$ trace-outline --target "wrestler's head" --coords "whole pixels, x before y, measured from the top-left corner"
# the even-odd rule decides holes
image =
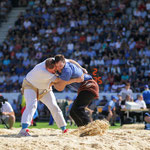
[[[64,67],[66,62],[65,63],[65,59],[64,55],[59,54],[54,57],[55,59],[55,64],[57,71],[61,73],[61,72]]]
[[[55,74],[57,70],[56,69],[55,62],[54,58],[48,58],[47,60],[46,58],[45,66],[48,72],[53,73],[51,74]]]

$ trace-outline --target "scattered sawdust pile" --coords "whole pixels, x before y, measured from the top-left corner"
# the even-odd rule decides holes
[[[102,135],[109,129],[109,125],[108,121],[104,120],[98,120],[94,121],[85,126],[80,127],[77,129],[71,132],[70,133],[74,135],[81,136],[79,137],[86,136],[91,136],[98,135]]]

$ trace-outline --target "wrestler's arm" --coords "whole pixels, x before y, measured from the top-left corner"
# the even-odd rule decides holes
[[[50,84],[53,85],[55,89],[59,91],[63,91],[67,84],[68,85],[76,82],[79,83],[84,81],[84,73],[81,77],[77,78],[71,79],[68,81],[63,80],[59,78],[56,78],[55,81],[54,81]]]
[[[81,68],[84,73],[88,73],[86,69],[82,67],[79,63],[71,59],[68,59],[69,62],[74,64],[78,66],[80,68]]]

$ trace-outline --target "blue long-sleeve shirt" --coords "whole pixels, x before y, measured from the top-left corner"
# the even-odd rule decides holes
[[[143,98],[146,104],[150,104],[150,90],[145,90],[143,93]]]
[[[67,61],[63,69],[62,70],[61,74],[59,76],[62,80],[67,81],[69,81],[71,79],[81,77],[83,73],[82,69],[81,69],[76,65],[72,63],[68,62]],[[68,85],[76,91],[78,90],[81,84],[82,83],[71,83],[73,84]],[[92,79],[92,76],[88,74],[84,74],[84,81]]]

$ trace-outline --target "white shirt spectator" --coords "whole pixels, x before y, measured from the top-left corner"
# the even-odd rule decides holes
[[[9,102],[4,102],[6,103],[2,104],[2,112],[13,112],[13,109]]]
[[[115,46],[118,50],[121,46],[121,43],[122,42],[118,41],[115,43]]]
[[[142,108],[146,109],[146,107],[147,109],[146,104],[144,100],[136,100],[135,102],[140,105],[140,108]]]
[[[32,37],[32,41],[37,41],[38,39],[38,37],[36,36],[34,37]]]
[[[118,73],[121,74],[121,72],[120,67],[111,67],[110,71],[111,69],[111,73],[118,74]]]
[[[71,28],[77,27],[77,22],[73,20],[71,20],[70,23],[70,27],[73,27]]]
[[[100,65],[104,65],[104,60],[102,58],[99,62]]]
[[[23,24],[26,29],[30,26],[31,26],[31,21],[27,20],[25,20]]]
[[[141,12],[137,9],[135,9],[133,13],[134,16],[136,17],[140,17],[141,16]]]
[[[57,28],[57,31],[59,35],[63,34],[64,30],[65,31],[64,27],[61,27]]]
[[[146,9],[149,10],[150,10],[150,2],[147,2],[146,5]]]
[[[91,42],[92,40],[92,38],[89,34],[87,37],[87,42]]]
[[[128,94],[133,100],[133,93],[131,89],[126,90],[124,87],[119,94],[120,96],[121,94],[123,101],[125,99]]]
[[[136,72],[136,68],[137,67],[133,66],[129,68],[129,73],[131,76],[133,72]]]
[[[74,48],[74,44],[72,43],[68,43],[67,48],[69,50],[73,51]]]

